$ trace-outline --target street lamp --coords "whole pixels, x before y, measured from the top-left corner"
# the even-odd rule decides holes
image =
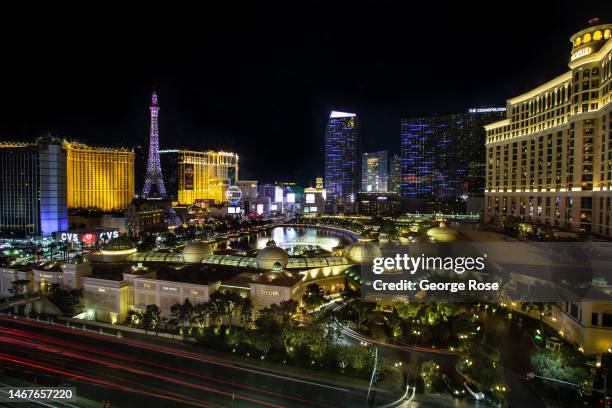
[[[604,387],[603,391],[604,397],[604,402],[606,407],[608,406],[607,403],[608,403],[607,392],[607,368],[602,368],[603,373]]]

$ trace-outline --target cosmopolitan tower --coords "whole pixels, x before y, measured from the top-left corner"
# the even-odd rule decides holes
[[[152,94],[150,109],[151,118],[150,121],[150,133],[149,150],[146,176],[143,191],[143,196],[146,198],[160,198],[165,196],[166,192],[163,181],[159,153],[159,145],[158,122],[159,108],[155,89]]]

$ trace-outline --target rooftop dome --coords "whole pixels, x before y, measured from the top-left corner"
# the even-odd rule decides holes
[[[200,263],[204,259],[213,253],[212,247],[208,243],[201,241],[191,242],[185,246],[182,252],[184,261],[188,263]]]
[[[448,227],[444,222],[440,222],[439,226],[432,228],[427,231],[427,235],[432,238],[437,242],[451,242],[456,241],[458,237],[458,233],[454,230]]]
[[[71,260],[70,258],[69,264],[71,264],[76,265],[85,263],[87,261],[83,255],[77,254]]]
[[[361,241],[357,241],[347,247],[347,256],[350,262],[360,264],[371,262],[374,258],[383,256],[379,247],[375,244],[371,242]]]
[[[101,250],[102,258],[104,262],[115,262],[122,261],[132,254],[136,252],[136,245],[125,236],[121,236],[116,238],[111,239]]]
[[[114,251],[124,251],[134,249],[136,248],[136,245],[125,236],[121,236],[112,239],[104,245],[103,250],[107,252]]]
[[[258,269],[273,270],[284,269],[288,263],[289,257],[288,253],[284,249],[277,247],[275,242],[271,239],[266,245],[266,247],[261,249],[257,254],[256,260]]]

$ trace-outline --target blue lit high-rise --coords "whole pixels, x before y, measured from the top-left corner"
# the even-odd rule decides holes
[[[327,124],[325,140],[325,185],[328,202],[337,208],[349,211],[351,206],[356,200],[356,195],[359,190],[360,184],[359,162],[360,128],[359,119],[355,113],[351,113],[332,111]]]
[[[485,176],[485,155],[484,146],[485,134],[484,125],[504,116],[505,108],[487,108],[485,109],[471,109],[465,113],[416,117],[403,117],[401,121],[401,171],[402,175],[401,188],[402,195],[406,197],[423,198],[435,201],[454,201],[468,197],[483,196]]]
[[[429,196],[433,189],[433,185],[434,163],[433,159],[434,151],[430,144],[432,132],[428,124],[421,118],[414,119],[406,118],[402,118],[401,125],[401,195],[407,197],[422,197]]]
[[[38,140],[37,143],[0,143],[0,212],[0,233],[9,234],[16,236],[48,236],[57,231],[65,231],[68,227],[67,202],[67,188],[66,151],[60,141],[49,136]]]

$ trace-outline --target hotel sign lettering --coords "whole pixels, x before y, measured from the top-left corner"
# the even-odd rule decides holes
[[[258,289],[257,292],[257,294],[261,296],[276,297],[280,297],[280,292],[275,290],[262,289]]]
[[[468,110],[468,113],[481,113],[500,112],[505,112],[507,108],[503,107],[491,107],[489,108],[472,108]]]
[[[587,47],[579,50],[571,54],[571,61],[573,61],[579,58],[589,55],[591,52],[592,51],[591,48]]]
[[[184,189],[189,191],[193,191],[194,189],[194,165],[191,163],[185,163],[184,168]]]

